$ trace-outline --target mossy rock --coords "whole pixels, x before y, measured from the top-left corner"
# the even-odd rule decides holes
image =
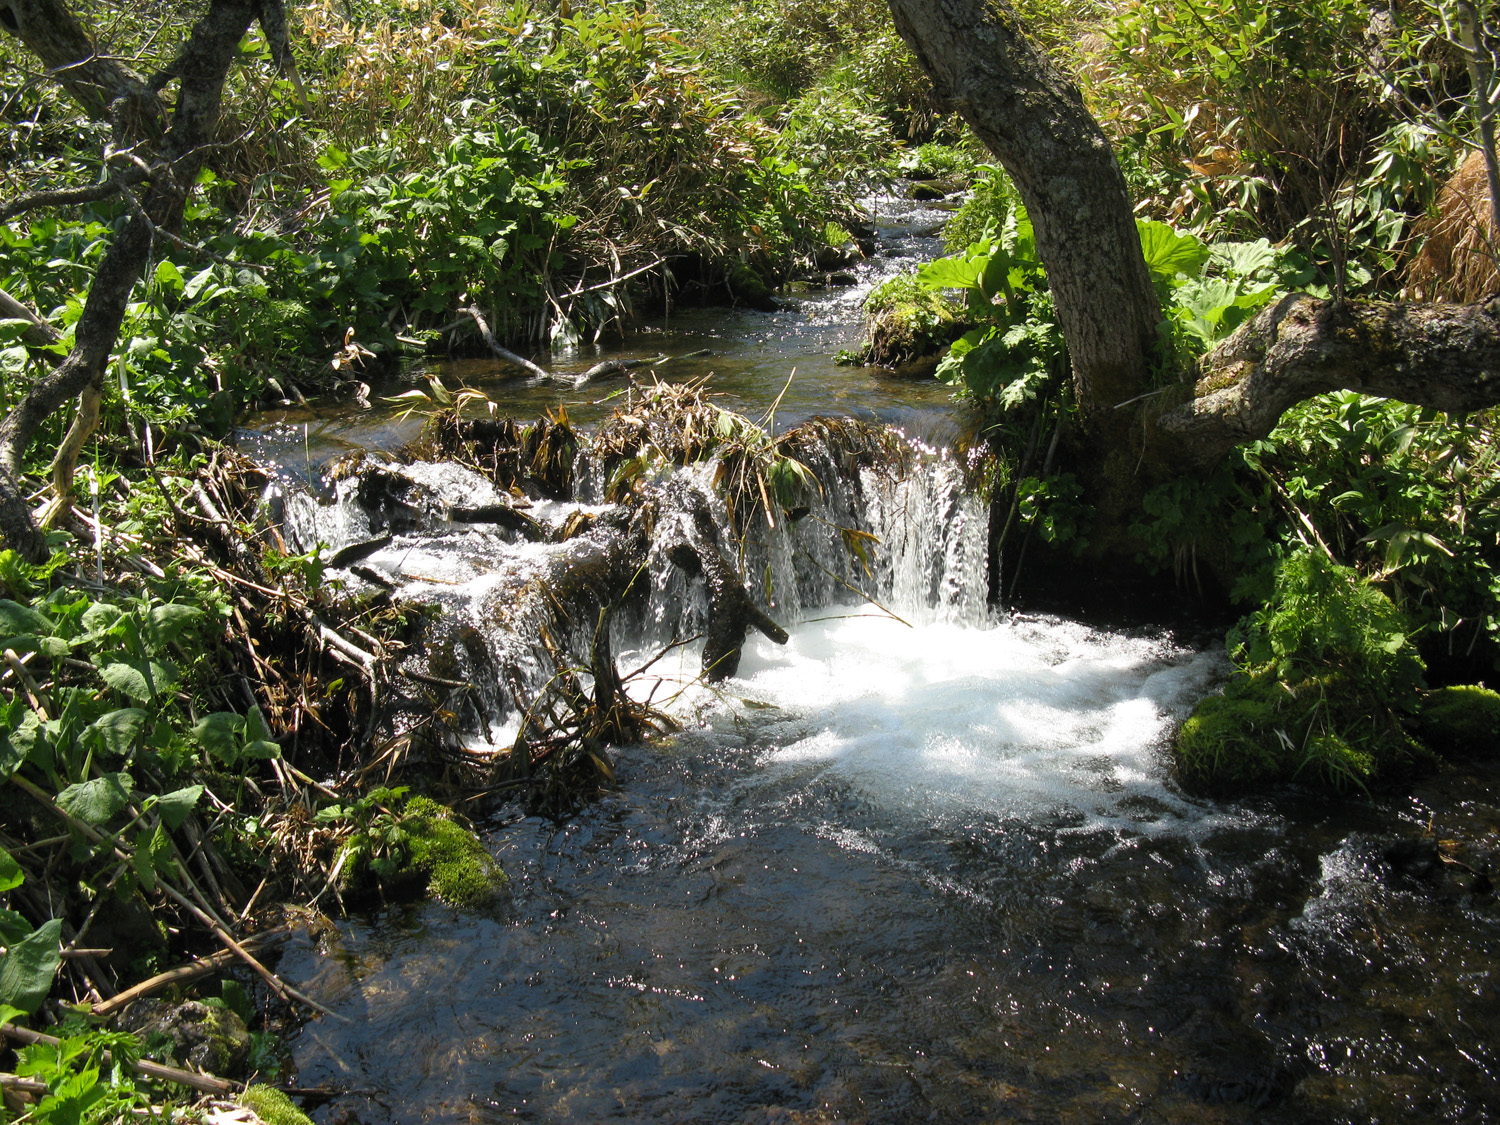
[[[1190,789],[1203,792],[1224,792],[1257,788],[1282,780],[1286,771],[1282,759],[1277,710],[1271,699],[1232,697],[1226,694],[1203,698],[1180,729],[1175,746],[1177,774],[1181,782]]]
[[[1288,686],[1267,673],[1253,675],[1241,673],[1232,678],[1223,695],[1204,698],[1179,731],[1175,745],[1176,775],[1186,789],[1226,797],[1282,784],[1295,783],[1342,794],[1366,791],[1377,781],[1388,780],[1432,760],[1429,750],[1405,731],[1398,714],[1348,677],[1333,672]]]
[[[408,800],[402,825],[409,836],[409,846],[412,866],[427,875],[429,891],[437,898],[450,905],[471,909],[480,909],[492,903],[508,884],[507,876],[473,832],[456,822],[453,812],[429,798],[418,796]]]
[[[384,811],[348,841],[342,866],[342,889],[357,896],[377,893],[382,897],[399,899],[420,895],[424,889],[440,900],[455,907],[478,910],[490,906],[508,884],[507,876],[474,833],[462,824],[451,810],[425,796],[410,797],[399,811]]]
[[[761,311],[776,311],[779,307],[774,297],[772,288],[756,269],[744,263],[737,263],[731,267],[727,280],[728,289],[736,302]]]
[[[296,1106],[285,1092],[272,1087],[261,1085],[251,1085],[240,1096],[240,1104],[249,1109],[266,1125],[313,1125],[311,1119]]]
[[[133,1033],[148,1046],[169,1044],[172,1059],[180,1065],[187,1065],[221,1077],[233,1078],[243,1072],[250,1053],[251,1039],[243,1019],[233,1011],[219,1003],[192,1000],[173,1006],[160,1001],[138,1001],[129,1021]]]
[[[863,358],[865,363],[887,367],[900,367],[943,352],[970,327],[954,305],[936,293],[922,287],[913,275],[903,275],[876,287],[866,300],[865,309],[869,325],[870,341]]]
[[[1420,717],[1420,733],[1426,743],[1439,753],[1455,753],[1472,756],[1493,756],[1500,745],[1500,693],[1475,685],[1462,685],[1436,689],[1425,696]]]

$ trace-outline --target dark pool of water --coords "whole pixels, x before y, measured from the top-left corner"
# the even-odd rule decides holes
[[[1202,808],[1201,822],[1158,833],[1092,829],[1076,818],[918,817],[874,801],[829,770],[769,771],[752,744],[725,748],[687,737],[671,749],[626,751],[618,789],[568,825],[520,818],[493,823],[488,839],[512,876],[514,897],[495,917],[474,918],[428,903],[343,923],[320,943],[295,945],[279,969],[353,1022],[311,1024],[291,1041],[301,1083],[358,1089],[320,1111],[323,1120],[393,1121],[950,1122],[1037,1121],[1488,1121],[1500,1118],[1500,914],[1491,895],[1465,892],[1468,876],[1454,867],[1426,879],[1393,870],[1382,855],[1393,840],[1425,833],[1491,842],[1500,819],[1500,781],[1494,770],[1454,766],[1401,799],[1335,804],[1298,799]]]

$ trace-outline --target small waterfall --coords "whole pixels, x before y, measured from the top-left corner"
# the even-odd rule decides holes
[[[879,427],[813,421],[776,444],[807,471],[795,503],[752,504],[735,513],[718,484],[728,470],[714,457],[677,467],[663,462],[639,473],[627,503],[603,503],[609,481],[601,455],[584,443],[567,498],[520,501],[472,469],[449,463],[365,460],[334,473],[330,499],[288,498],[286,526],[304,550],[322,540],[350,586],[377,582],[423,610],[423,637],[413,650],[428,675],[474,685],[461,704],[461,745],[482,755],[507,749],[516,738],[522,709],[555,692],[560,672],[591,691],[591,647],[600,613],[608,609],[612,649],[624,673],[649,665],[651,671],[626,686],[638,703],[669,704],[678,720],[704,729],[716,744],[755,746],[774,770],[833,770],[884,806],[922,808],[933,821],[961,812],[1166,825],[1187,807],[1167,783],[1159,747],[1174,723],[1220,672],[1217,658],[1176,647],[1167,637],[1123,638],[1070,622],[1011,620],[987,604],[988,511],[953,458]],[[716,627],[709,580],[682,559],[688,546],[742,577],[751,602],[790,634],[780,645],[750,632],[734,656],[739,669],[724,688],[702,684],[704,640]]]
[[[575,466],[571,498],[520,502],[472,468],[448,462],[394,460],[369,454],[334,465],[322,495],[295,489],[281,498],[284,533],[295,551],[321,550],[334,565],[331,574],[353,590],[384,584],[403,600],[429,606],[427,672],[474,683],[486,714],[469,715],[478,733],[510,727],[509,687],[533,693],[555,673],[535,644],[542,631],[561,629],[552,608],[522,595],[537,583],[554,581],[592,549],[607,550],[611,536],[625,535],[626,508],[602,502],[606,481],[600,461],[585,448]],[[652,495],[678,498],[661,506],[664,520],[688,521],[690,509],[709,513],[718,541],[745,579],[752,599],[784,627],[829,609],[871,602],[907,621],[983,624],[992,612],[985,604],[986,508],[965,490],[962,473],[949,457],[911,444],[894,431],[854,435],[866,444],[855,453],[849,426],[813,423],[802,427],[794,451],[811,476],[800,505],[789,513],[752,513],[738,532],[714,481],[720,467],[716,459],[658,471],[648,485]],[[673,537],[656,528],[642,576],[645,595],[628,598],[613,620],[615,645],[645,649],[705,633],[710,611],[703,583],[672,562],[666,545]],[[586,655],[586,627],[566,639],[576,656]],[[593,521],[585,537],[565,538],[565,527]],[[490,522],[507,511],[517,513],[505,523]]]

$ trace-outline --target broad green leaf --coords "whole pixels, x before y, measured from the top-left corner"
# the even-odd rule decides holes
[[[30,757],[36,745],[40,721],[24,700],[18,698],[6,703],[0,703],[0,779],[8,778]]]
[[[104,826],[130,802],[131,777],[124,773],[109,773],[68,787],[57,796],[58,805],[77,819],[95,826]]]
[[[203,610],[195,606],[173,603],[154,605],[147,613],[146,626],[146,638],[154,647],[153,651],[158,651],[203,617]]]
[[[148,717],[147,712],[137,708],[124,708],[108,712],[97,719],[86,728],[85,736],[94,735],[104,749],[116,755],[126,756],[136,747],[142,729]]]
[[[154,280],[157,285],[176,290],[181,290],[183,283],[183,277],[177,266],[169,260],[164,259],[158,265],[154,275]]]
[[[114,631],[124,614],[118,606],[108,603],[96,602],[88,607],[81,618],[81,625],[89,638],[94,639]]]
[[[131,865],[142,888],[148,893],[154,892],[157,885],[157,874],[155,860],[149,846],[150,840],[149,834],[143,833],[136,839],[136,845],[131,856]]]
[[[204,790],[203,786],[195,785],[176,790],[157,799],[153,806],[163,821],[171,830],[179,828],[196,805]]]
[[[45,923],[26,938],[10,947],[0,963],[0,1004],[12,1005],[28,1014],[34,1014],[50,991],[56,971],[60,963],[60,941],[62,921],[54,918]]]
[[[171,690],[177,682],[177,671],[173,665],[160,661],[131,658],[118,660],[100,667],[100,674],[107,684],[138,702],[152,702],[163,692]]]
[[[21,885],[24,881],[24,874],[19,864],[9,852],[0,847],[0,893],[7,892]]]
[[[1169,225],[1158,221],[1137,220],[1143,255],[1153,277],[1160,281],[1170,282],[1180,274],[1196,278],[1209,256],[1209,248],[1201,240],[1190,234],[1180,234]]]
[[[238,760],[242,740],[243,718],[234,712],[218,712],[207,715],[194,725],[192,735],[207,751],[227,765],[234,765]]]
[[[989,259],[987,255],[981,258],[955,256],[939,258],[922,266],[917,273],[918,281],[928,290],[957,289],[978,289]]]
[[[0,629],[4,629],[5,636],[26,635],[46,636],[53,632],[52,622],[44,615],[33,609],[8,599],[0,599]]]
[[[1230,276],[1240,278],[1249,278],[1263,270],[1268,269],[1276,263],[1277,252],[1267,239],[1261,238],[1250,242],[1220,242],[1212,244],[1210,248],[1212,260]]]
[[[0,908],[0,945],[9,946],[20,941],[32,932],[32,926],[19,912],[6,908]]]

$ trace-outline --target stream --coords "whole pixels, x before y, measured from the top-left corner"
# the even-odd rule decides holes
[[[780,395],[777,429],[826,413],[896,425],[921,451],[910,481],[861,478],[826,503],[879,538],[876,605],[819,576],[835,567],[837,537],[806,520],[767,552],[771,612],[791,634],[783,647],[752,633],[735,676],[704,686],[693,647],[672,649],[630,686],[683,725],[660,744],[615,748],[616,787],[562,824],[506,806],[478,826],[512,881],[505,905],[479,917],[427,901],[354,916],[292,941],[277,971],[344,1018],[308,1023],[288,1038],[297,1085],[348,1090],[313,1113],[319,1123],[368,1122],[1335,1122],[1500,1120],[1500,915],[1493,896],[1445,869],[1405,864],[1391,846],[1426,835],[1490,843],[1500,827],[1500,775],[1484,764],[1455,763],[1401,795],[1335,802],[1290,791],[1242,802],[1192,799],[1168,778],[1171,729],[1226,671],[1217,645],[1155,629],[1120,633],[1060,618],[994,612],[984,605],[984,516],[943,451],[966,427],[943,387],[833,365],[836,351],[859,344],[859,301],[873,280],[932,250],[932,213],[894,209],[880,221],[886,254],[864,267],[861,287],[797,296],[782,313],[686,312],[612,350],[568,357],[580,372],[603,355],[714,353],[672,371],[672,380],[708,375],[722,405],[759,418]],[[536,548],[492,531],[432,524],[400,533],[366,563],[449,616],[487,630],[490,600]],[[241,446],[283,466],[290,488],[350,450],[391,450],[418,428],[380,404],[368,411],[281,411],[248,427]],[[444,378],[480,387],[522,419],[560,401],[585,426],[614,408],[618,377],[572,394],[520,386],[493,365],[467,364]],[[651,613],[616,643],[622,671],[645,665],[695,614],[692,592],[657,575]],[[483,485],[444,465],[409,469],[442,503],[484,503]],[[327,499],[305,511],[319,538],[357,540],[372,528]],[[465,739],[471,751],[507,745],[515,719],[502,713]],[[550,525],[597,496],[532,511]]]

